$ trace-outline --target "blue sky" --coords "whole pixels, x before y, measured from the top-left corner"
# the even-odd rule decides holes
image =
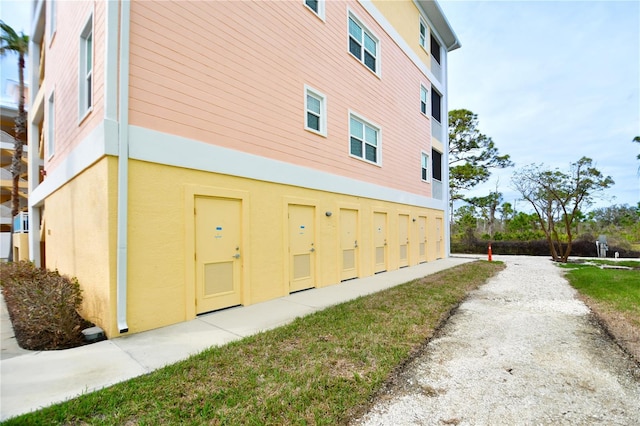
[[[30,23],[31,1],[0,0],[0,19],[9,25],[19,33],[23,31],[26,35],[30,33]],[[6,95],[6,90],[7,80],[11,80],[18,81],[17,55],[12,54],[7,52],[7,54],[0,58],[0,72],[1,76],[0,83],[0,102],[3,104],[13,104],[12,99]],[[28,73],[25,71],[25,80],[28,79]]]
[[[640,135],[640,1],[477,1],[439,0],[440,5],[462,43],[462,48],[449,53],[449,109],[467,108],[478,115],[481,131],[492,138],[502,153],[510,154],[517,167],[535,163],[568,170],[569,164],[584,156],[592,158],[603,173],[612,176],[616,183],[606,194],[608,198],[597,202],[596,207],[618,204],[635,205],[640,199],[640,181],[638,173],[640,145],[631,142],[634,136]],[[0,1],[0,18],[17,29],[29,34],[31,1]],[[475,189],[470,195],[485,195],[497,185],[507,202],[515,202],[520,211],[528,208],[511,187],[511,175],[514,169],[495,171],[489,182]],[[2,95],[6,78],[16,78],[14,60],[8,57],[2,60]]]
[[[613,178],[616,183],[594,207],[601,207],[613,204],[636,204],[640,199],[640,180],[638,175],[640,144],[632,143],[633,137],[640,135],[640,1],[470,1],[441,0],[440,5],[462,44],[462,48],[449,53],[449,109],[468,109],[478,114],[480,131],[493,138],[501,153],[510,154],[517,168],[534,163],[568,171],[569,164],[584,156],[592,158],[599,170]],[[475,189],[470,195],[486,195],[498,185],[498,190],[504,194],[505,201],[514,202],[519,196],[511,187],[513,168],[495,172],[489,182]],[[528,206],[521,199],[515,206],[522,211],[528,211]]]

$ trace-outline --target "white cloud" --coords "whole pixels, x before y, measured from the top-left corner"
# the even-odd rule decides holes
[[[640,199],[640,182],[637,174],[639,145],[631,142],[634,136],[640,135],[640,3],[627,1],[471,1],[440,1],[443,11],[462,42],[462,48],[449,54],[449,109],[466,108],[478,114],[481,131],[493,138],[502,153],[510,154],[518,168],[535,162],[568,170],[569,164],[584,156],[592,158],[602,172],[613,177],[616,182],[610,193],[618,204],[636,204]],[[508,202],[518,196],[508,188],[513,170],[501,170],[495,172],[490,182],[476,189],[472,195],[482,195],[495,188],[497,178]]]

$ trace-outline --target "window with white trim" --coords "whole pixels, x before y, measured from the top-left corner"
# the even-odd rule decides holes
[[[378,59],[379,43],[378,39],[353,15],[350,12],[348,19],[349,43],[349,52],[373,72],[378,74],[379,66]]]
[[[53,91],[49,96],[47,108],[48,109],[47,124],[47,158],[51,158],[55,152],[55,96]]]
[[[79,114],[81,119],[92,110],[93,102],[93,15],[88,20],[80,36],[79,63]]]
[[[326,105],[326,96],[312,88],[305,86],[305,129],[323,136],[326,136],[327,132]]]
[[[420,17],[419,26],[419,31],[420,33],[419,38],[419,42],[422,47],[428,50],[427,42],[428,36],[427,38],[428,33],[427,26],[422,17]]]
[[[430,161],[429,156],[427,153],[423,152],[421,154],[421,177],[422,181],[429,182],[430,180]]]
[[[421,85],[420,90],[420,110],[422,114],[427,115],[428,113],[428,90],[425,86]]]
[[[325,16],[325,0],[303,0],[304,4],[311,10],[319,17],[323,20],[324,20]]]
[[[380,164],[380,128],[353,114],[350,114],[350,153],[351,155],[372,163]]]

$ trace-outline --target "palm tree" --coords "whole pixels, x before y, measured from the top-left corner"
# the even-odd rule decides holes
[[[27,115],[25,109],[25,88],[24,79],[25,57],[28,53],[29,41],[29,37],[22,32],[19,34],[3,21],[0,21],[0,27],[1,31],[0,40],[0,55],[4,55],[8,51],[18,53],[19,82],[19,91],[18,114],[15,120],[15,126],[14,149],[11,166],[12,180],[12,209],[11,213],[12,217],[18,214],[20,202],[18,193],[21,168],[21,161],[23,153],[23,138],[26,132]]]
[[[640,143],[640,136],[636,136],[635,138],[634,136],[633,142],[635,142]],[[638,174],[640,174],[640,165],[638,168]],[[638,154],[637,159],[640,160],[640,154]]]

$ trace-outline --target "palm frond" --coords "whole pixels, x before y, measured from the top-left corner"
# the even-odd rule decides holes
[[[8,51],[12,51],[21,54],[27,54],[29,46],[29,36],[22,32],[19,34],[10,26],[3,21],[0,21],[0,29],[3,33],[0,36],[0,55],[4,55]]]

